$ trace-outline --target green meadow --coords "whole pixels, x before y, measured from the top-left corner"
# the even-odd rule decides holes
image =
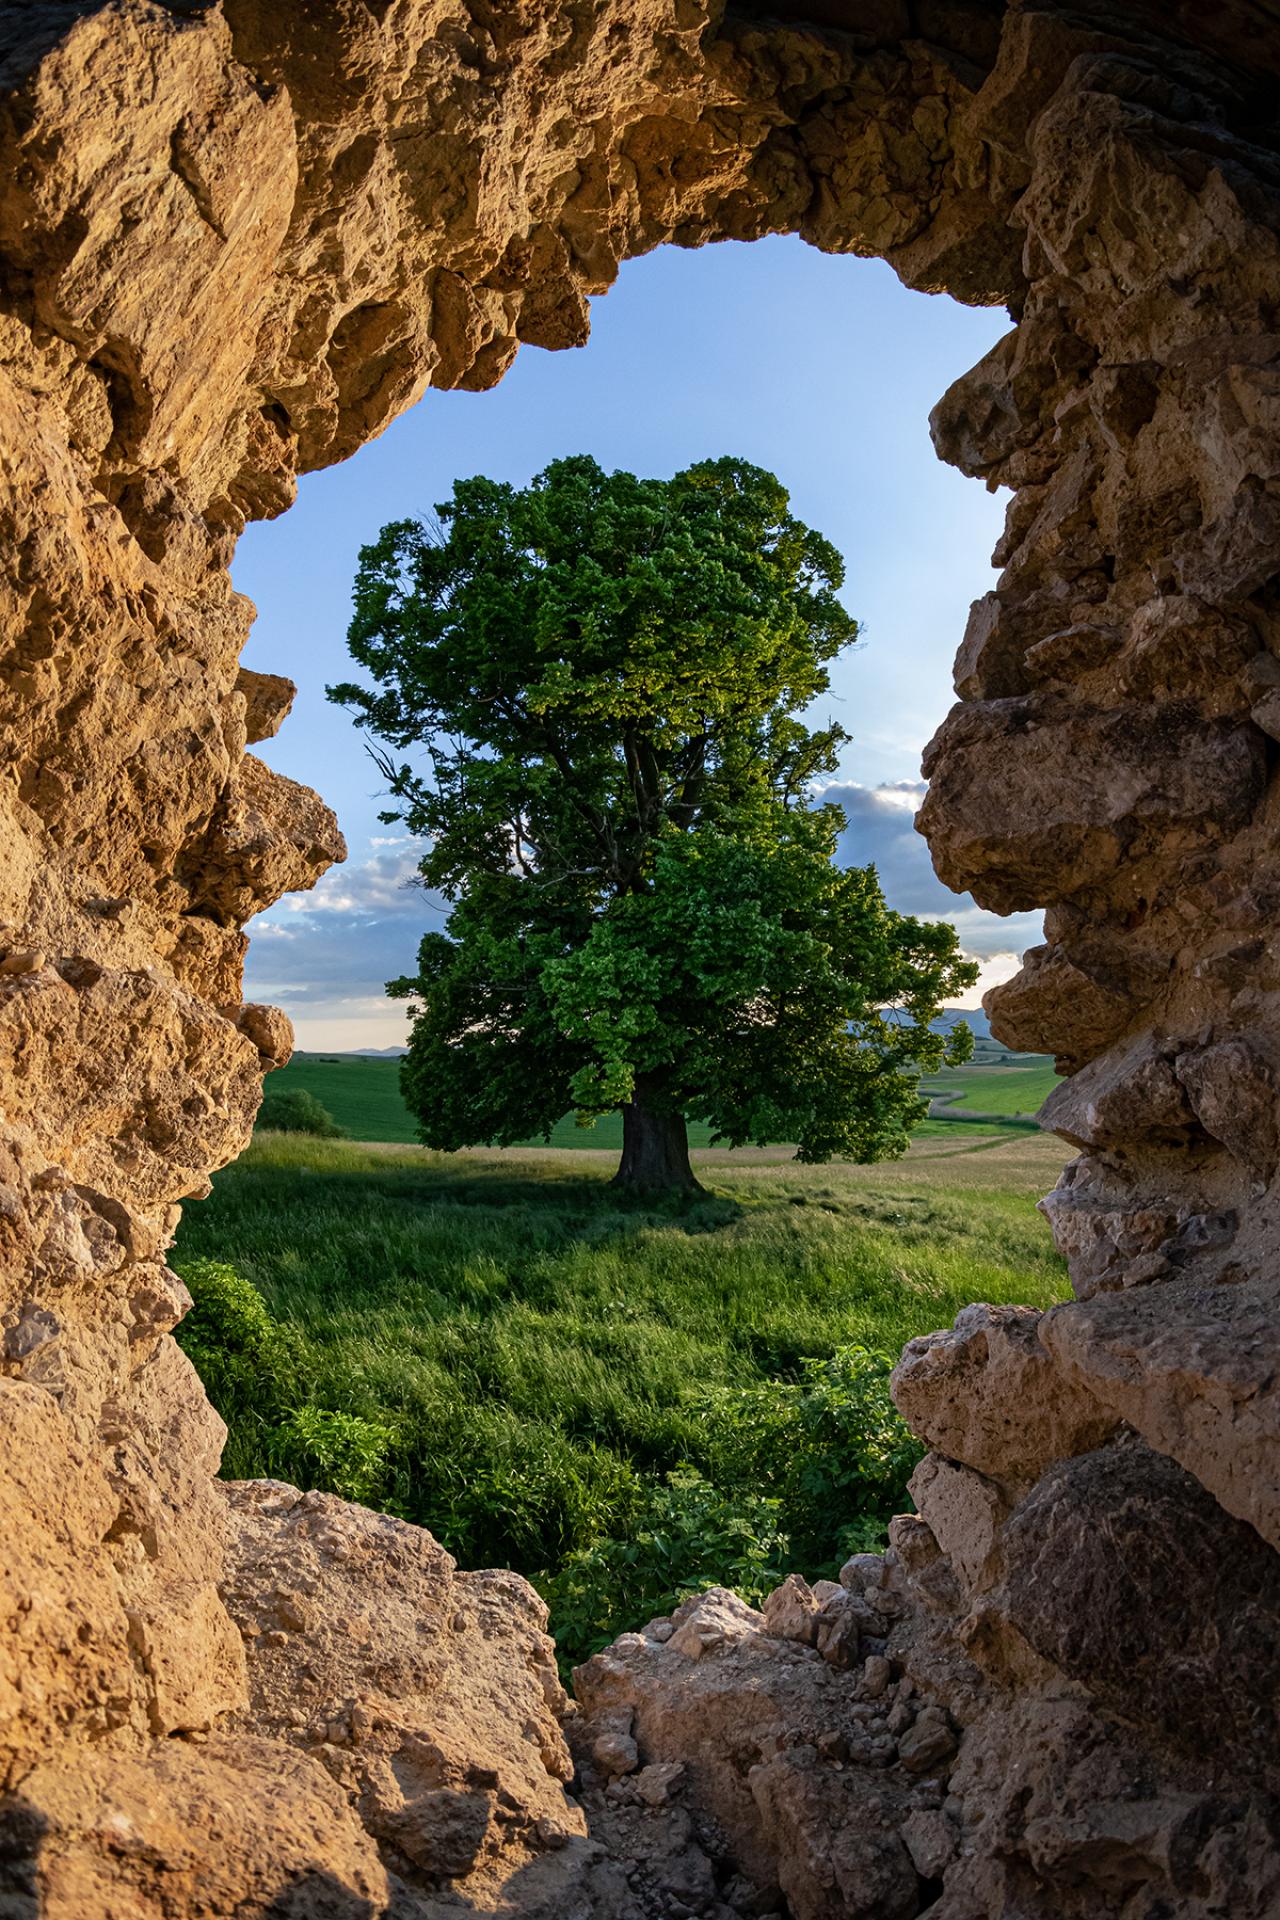
[[[399,1093],[399,1060],[348,1054],[299,1053],[267,1082],[269,1092],[297,1089],[313,1093],[352,1140],[408,1144],[416,1141],[415,1124]],[[1034,1114],[1057,1081],[1051,1062],[1040,1056],[1008,1055],[987,1041],[979,1042],[979,1056],[973,1062],[928,1077],[921,1082],[922,1095],[936,1101],[934,1116],[922,1125],[925,1138],[958,1121],[971,1124],[978,1118],[995,1116],[1005,1121],[1017,1119],[1030,1130]],[[621,1151],[621,1120],[613,1114],[584,1129],[569,1115],[556,1126],[547,1144],[562,1149]],[[710,1128],[696,1122],[690,1126],[690,1143],[696,1149],[709,1145]]]
[[[934,1119],[972,1120],[984,1116],[1019,1117],[1029,1122],[1059,1081],[1051,1062],[1032,1055],[1018,1064],[1001,1066],[972,1063],[922,1079],[921,1093],[934,1099]]]
[[[430,1528],[464,1564],[514,1564],[541,1584],[568,1657],[578,1657],[700,1582],[724,1578],[755,1594],[793,1565],[818,1575],[854,1546],[879,1542],[918,1453],[887,1399],[889,1360],[912,1335],[946,1325],[969,1300],[1051,1302],[1065,1296],[1064,1272],[1033,1202],[1053,1183],[1066,1150],[1040,1134],[936,1123],[900,1163],[798,1167],[783,1150],[696,1153],[704,1194],[659,1205],[624,1204],[607,1188],[614,1153],[588,1147],[435,1154],[419,1148],[264,1133],[185,1213],[174,1258],[197,1300],[180,1333],[231,1428],[223,1470],[232,1477],[276,1475],[390,1508]],[[357,1069],[306,1057],[293,1068],[350,1129],[388,1125],[396,1063],[361,1060]]]

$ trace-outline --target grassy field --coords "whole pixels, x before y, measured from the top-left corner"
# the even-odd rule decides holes
[[[357,1139],[393,1143],[412,1143],[417,1139],[414,1122],[399,1093],[399,1059],[372,1058],[351,1054],[331,1055],[297,1052],[286,1066],[272,1074],[266,1084],[270,1092],[298,1089],[312,1092],[349,1136]]]
[[[299,1053],[269,1080],[271,1091],[297,1088],[312,1092],[352,1139],[382,1143],[416,1143],[416,1126],[399,1092],[399,1059]],[[570,1115],[554,1129],[549,1145],[564,1149],[604,1149],[618,1153],[622,1143],[622,1117],[610,1114],[588,1129],[578,1127]],[[691,1145],[706,1145],[710,1129],[695,1124],[690,1130]]]
[[[409,1144],[417,1140],[414,1122],[400,1095],[398,1059],[300,1053],[269,1079],[268,1090],[303,1089],[314,1094],[351,1138],[364,1141]],[[1057,1081],[1050,1061],[1026,1055],[1020,1064],[998,1066],[973,1063],[926,1078],[921,1084],[922,1093],[946,1099],[921,1130],[926,1138],[960,1121],[972,1124],[979,1115],[1032,1116]],[[569,1116],[553,1130],[550,1146],[578,1151],[621,1151],[621,1119],[613,1115],[604,1117],[591,1128],[580,1128]],[[692,1147],[707,1146],[711,1129],[695,1122],[689,1129]]]
[[[781,1150],[695,1155],[706,1195],[660,1207],[621,1203],[606,1188],[613,1152],[545,1149],[457,1154],[265,1134],[185,1212],[174,1260],[198,1299],[183,1334],[232,1430],[225,1467],[232,1476],[278,1474],[392,1507],[428,1526],[467,1564],[513,1564],[543,1581],[568,1643],[579,1653],[651,1610],[686,1578],[716,1577],[732,1548],[770,1568],[839,1559],[850,1523],[894,1508],[910,1463],[883,1390],[884,1364],[856,1358],[859,1347],[893,1355],[911,1335],[945,1325],[970,1300],[1048,1302],[1064,1297],[1064,1274],[1033,1201],[1053,1183],[1066,1150],[1043,1136],[949,1126],[917,1142],[902,1163],[800,1168]],[[788,1509],[787,1476],[808,1461],[808,1488],[828,1486],[802,1532],[780,1539],[773,1495]],[[635,1538],[657,1540],[651,1558],[681,1561],[637,1574]],[[200,1263],[222,1262],[250,1287],[229,1295],[230,1280]]]
[[[945,1119],[949,1110],[955,1110],[955,1118],[968,1118],[968,1114],[1020,1115],[1031,1118],[1059,1081],[1050,1061],[1038,1059],[1014,1066],[988,1066],[971,1063],[922,1079],[921,1092],[945,1099],[946,1106],[935,1109],[935,1118]]]

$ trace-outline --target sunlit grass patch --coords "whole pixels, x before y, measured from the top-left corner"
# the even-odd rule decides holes
[[[231,1429],[225,1470],[236,1476],[281,1474],[387,1506],[427,1526],[466,1564],[513,1564],[560,1593],[570,1637],[634,1624],[582,1581],[611,1578],[615,1544],[654,1522],[655,1500],[691,1551],[704,1515],[707,1555],[763,1490],[750,1486],[745,1443],[729,1461],[713,1400],[778,1384],[772,1404],[818,1364],[862,1349],[893,1356],[911,1335],[946,1325],[972,1299],[1048,1304],[1065,1296],[1064,1272],[1034,1205],[1064,1157],[1051,1141],[1011,1135],[978,1151],[943,1152],[930,1140],[898,1164],[802,1168],[785,1159],[702,1160],[706,1194],[655,1205],[620,1203],[606,1185],[611,1159],[578,1153],[432,1155],[421,1150],[265,1135],[185,1214],[174,1262],[196,1282],[200,1259],[224,1263],[260,1299],[266,1320],[239,1357],[222,1362],[198,1311],[184,1334]],[[859,1507],[857,1472],[833,1499],[823,1557],[834,1563],[851,1524],[883,1524],[874,1500]],[[785,1511],[758,1566],[773,1573],[786,1527]],[[811,1524],[799,1552],[809,1573],[819,1544]],[[834,1451],[856,1459],[859,1433],[847,1427]]]

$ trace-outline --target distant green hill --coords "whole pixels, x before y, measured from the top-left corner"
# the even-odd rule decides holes
[[[417,1139],[413,1121],[399,1091],[399,1059],[351,1054],[324,1054],[297,1051],[287,1066],[272,1075],[268,1083],[270,1090],[305,1089],[318,1098],[348,1135],[355,1139],[391,1143],[412,1143]]]
[[[927,1077],[921,1083],[921,1092],[934,1101],[933,1114],[939,1120],[973,1121],[983,1116],[1024,1117],[1028,1124],[1060,1079],[1051,1060],[1043,1056],[1002,1054],[997,1061],[979,1047],[971,1063]]]

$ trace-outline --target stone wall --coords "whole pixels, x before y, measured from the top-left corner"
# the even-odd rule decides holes
[[[930,749],[924,827],[941,875],[999,911],[1046,905],[1048,941],[990,1004],[1002,1038],[1056,1053],[1069,1074],[1044,1119],[1083,1150],[1047,1204],[1079,1297],[1046,1316],[977,1309],[903,1357],[899,1403],[934,1451],[882,1571],[896,1677],[963,1728],[951,1793],[966,1839],[949,1863],[896,1881],[895,1912],[1022,1916],[1272,1911],[1277,1647],[1266,1627],[1280,1537],[1276,1283],[1280,973],[1274,767],[1280,730],[1280,403],[1276,31],[1265,6],[870,0],[718,8],[699,0],[176,0],[0,5],[0,645],[0,1342],[0,1785],[0,1890],[14,1914],[165,1913],[427,1913],[460,1888],[474,1911],[624,1913],[629,1898],[562,1787],[568,1768],[536,1602],[511,1576],[463,1576],[418,1532],[282,1488],[226,1493],[214,1479],[222,1429],[170,1334],[187,1301],[163,1262],[179,1206],[246,1143],[264,1072],[289,1055],[284,1017],[241,1002],[245,921],[344,852],[323,803],[244,752],[279,726],[291,689],[236,664],[253,611],[226,576],[242,525],[288,506],[296,473],[346,457],[428,387],[488,387],[524,342],[575,345],[622,258],[656,246],[792,230],[823,249],[885,256],[909,285],[1011,306],[1018,328],[935,411],[941,456],[1013,492],[996,590],[975,607],[956,669],[960,701]]]

